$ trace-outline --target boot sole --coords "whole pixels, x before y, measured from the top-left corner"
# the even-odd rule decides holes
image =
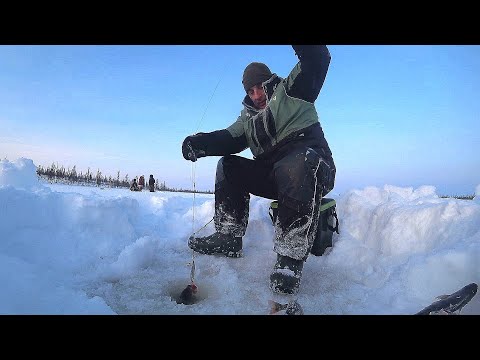
[[[200,249],[191,249],[198,253],[208,255],[222,255],[226,257],[234,258],[238,258],[243,257],[243,251],[242,249],[238,251],[229,251],[225,252],[221,251],[204,250]]]

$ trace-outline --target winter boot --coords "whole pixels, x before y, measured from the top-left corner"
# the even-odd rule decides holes
[[[228,257],[240,257],[243,255],[242,248],[242,237],[235,237],[232,235],[215,232],[214,234],[204,237],[195,238],[192,236],[189,238],[188,245],[191,249],[202,254],[212,255],[215,254],[220,254],[224,255]]]
[[[300,283],[304,261],[302,260],[298,260],[285,256],[279,255],[278,253],[276,264],[274,265],[274,269],[270,276],[270,286],[271,290],[277,293],[286,294],[296,294],[298,290]]]

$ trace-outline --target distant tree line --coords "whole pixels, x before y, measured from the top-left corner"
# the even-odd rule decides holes
[[[43,168],[40,164],[37,168],[36,172],[39,177],[51,183],[55,183],[72,184],[84,186],[91,186],[117,188],[125,188],[129,189],[131,184],[128,173],[120,179],[120,171],[117,172],[116,178],[112,178],[112,176],[103,175],[99,168],[94,175],[88,167],[86,174],[82,172],[77,172],[76,166],[67,169],[62,165],[60,166],[53,163],[50,167]],[[159,191],[182,192],[187,192],[192,193],[192,190],[172,187],[168,187],[165,182],[160,182],[156,179],[155,184],[155,189]],[[195,193],[202,193],[213,194],[213,191],[206,191],[196,190]],[[148,189],[148,184],[145,188]]]
[[[475,198],[475,194],[471,194],[473,195],[440,195],[440,198],[454,198],[464,200],[473,200]]]
[[[41,178],[53,183],[58,183],[73,184],[87,186],[107,187],[118,188],[125,188],[129,189],[131,184],[128,174],[126,174],[121,180],[120,175],[120,171],[117,172],[117,177],[113,178],[110,176],[103,175],[99,168],[95,174],[95,176],[88,167],[86,174],[81,172],[77,173],[76,166],[71,169],[69,168],[65,169],[63,165],[59,166],[54,163],[49,167],[45,168],[40,165],[37,168],[37,175]],[[193,191],[189,189],[178,188],[172,187],[168,187],[165,182],[160,182],[156,180],[155,185],[155,189],[159,191],[182,192],[192,193]],[[471,200],[475,198],[475,194],[470,195],[440,195],[439,198],[453,198],[465,200]],[[207,190],[206,191],[196,190],[195,193],[200,193],[213,194],[213,191]]]

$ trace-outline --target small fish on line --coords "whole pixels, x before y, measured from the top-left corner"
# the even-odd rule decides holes
[[[442,295],[437,297],[438,301],[435,302],[423,309],[414,315],[454,315],[459,314],[465,305],[476,295],[478,287],[477,283],[470,283],[459,290],[451,294],[447,295]]]
[[[197,301],[196,294],[198,290],[198,287],[192,282],[191,284],[187,285],[187,286],[181,293],[177,301],[178,304],[182,304],[189,305],[193,304]]]
[[[269,300],[270,310],[269,314],[272,315],[283,315],[281,314],[290,315],[304,315],[303,309],[297,300],[292,300],[287,303],[288,304],[283,304],[276,302],[272,300]]]
[[[191,267],[190,279],[192,284],[194,283],[195,271],[195,264],[194,260],[192,260],[191,265],[192,269]]]

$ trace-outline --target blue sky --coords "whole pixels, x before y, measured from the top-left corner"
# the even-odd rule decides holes
[[[241,84],[242,70],[252,61],[265,62],[277,75],[286,76],[297,60],[290,45],[71,45],[2,45],[0,49],[0,157],[12,160],[21,157],[31,158],[36,165],[49,166],[52,162],[81,171],[100,169],[104,175],[131,177],[151,174],[171,187],[192,188],[192,174],[196,175],[196,188],[213,190],[217,157],[201,159],[194,166],[181,156],[181,143],[188,134],[223,129],[235,121],[242,108],[241,102],[245,93]],[[434,185],[440,194],[473,194],[480,181],[480,100],[480,46],[432,45],[329,45],[332,61],[324,86],[316,103],[321,123],[337,164],[337,180],[334,193],[342,193],[349,189],[383,185],[408,186]],[[250,150],[240,154],[251,158]]]

